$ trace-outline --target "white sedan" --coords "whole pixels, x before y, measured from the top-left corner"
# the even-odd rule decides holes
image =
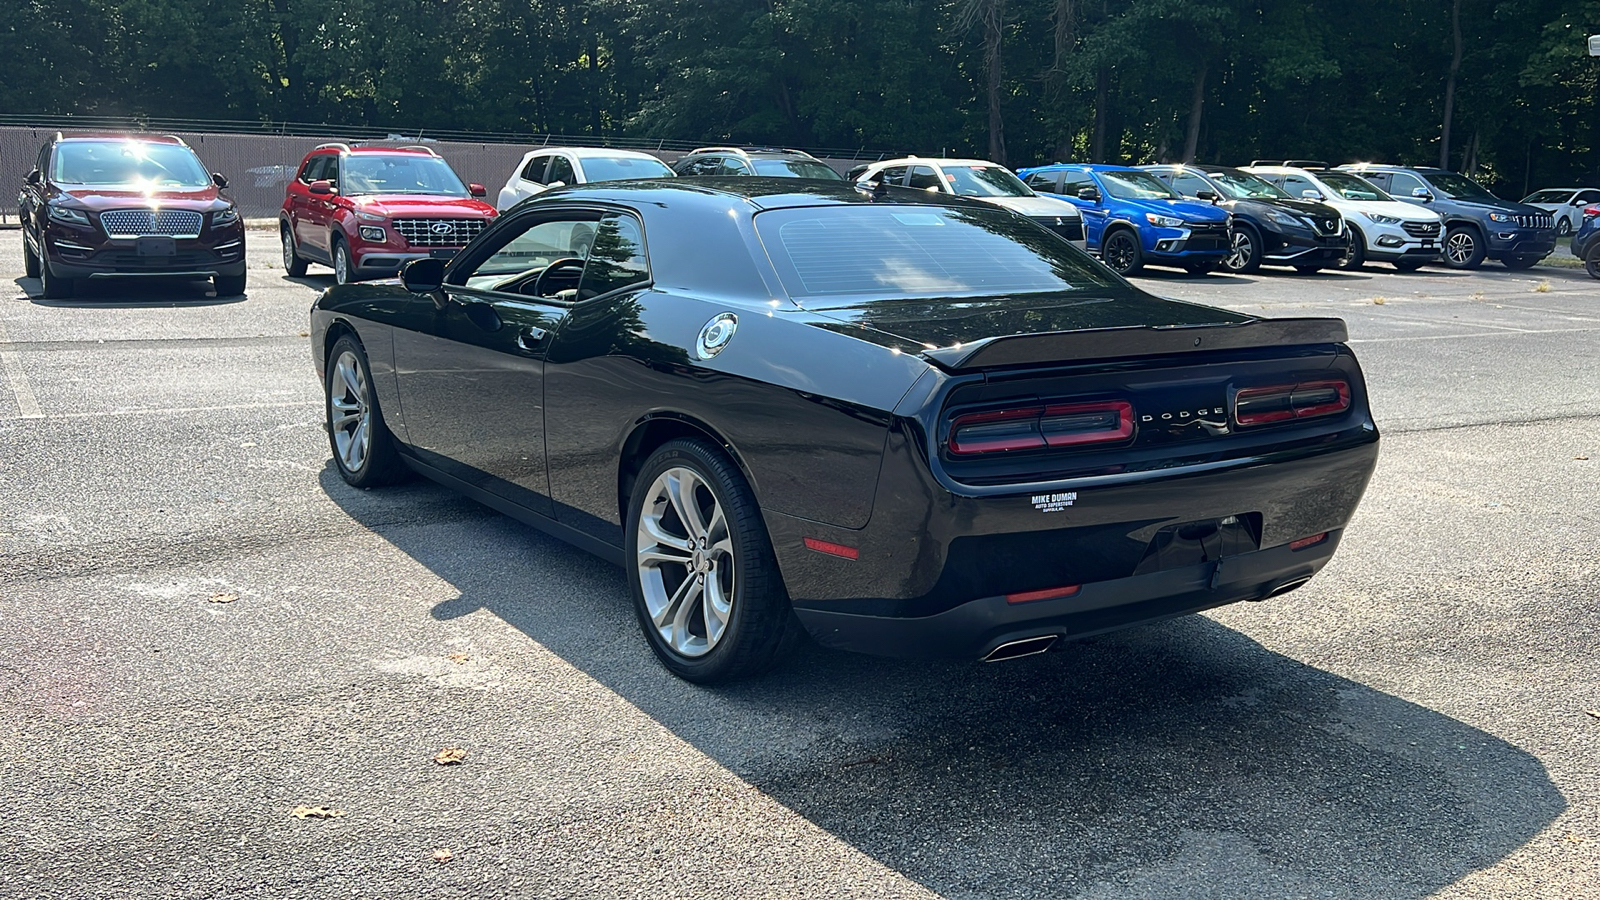
[[[1558,236],[1568,236],[1582,221],[1584,207],[1600,202],[1600,190],[1592,188],[1549,188],[1537,191],[1522,200],[1523,204],[1535,206],[1550,212],[1554,221]]]
[[[497,208],[503,212],[522,200],[554,187],[614,180],[665,177],[674,177],[672,170],[658,158],[647,153],[606,148],[543,148],[527,153],[513,170],[504,187],[499,191]]]

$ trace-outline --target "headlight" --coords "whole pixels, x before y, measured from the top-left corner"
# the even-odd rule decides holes
[[[1279,210],[1269,210],[1267,213],[1268,220],[1274,223],[1285,227],[1296,228],[1308,228],[1307,224],[1298,217]]]
[[[1398,225],[1402,222],[1398,217],[1369,213],[1363,213],[1363,215],[1375,224],[1384,225]]]
[[[213,227],[219,227],[235,223],[239,220],[238,210],[234,207],[230,206],[212,213],[212,221]]]
[[[1507,223],[1512,222],[1512,217],[1507,214],[1495,212],[1489,212],[1488,217],[1492,222]]]
[[[358,228],[361,239],[372,242],[383,242],[386,238],[384,229],[376,226],[362,225]]]
[[[1182,227],[1185,221],[1180,218],[1159,215],[1152,213],[1146,213],[1145,218],[1150,224],[1161,227],[1174,228]]]
[[[57,205],[49,205],[48,210],[49,217],[56,221],[70,224],[88,226],[90,222],[86,211]]]
[[[386,216],[379,214],[362,211],[357,213],[358,220],[370,222],[385,222]]]

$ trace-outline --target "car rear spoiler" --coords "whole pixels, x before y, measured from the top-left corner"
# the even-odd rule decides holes
[[[1343,343],[1349,339],[1345,321],[1337,318],[1271,318],[1224,324],[1161,326],[1134,326],[994,337],[950,347],[923,350],[922,356],[947,370],[962,370],[1053,362],[1071,362],[1261,347]]]

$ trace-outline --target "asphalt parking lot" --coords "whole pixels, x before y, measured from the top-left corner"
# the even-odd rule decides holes
[[[1081,642],[1062,652],[996,665],[885,661],[807,647],[772,677],[715,691],[678,682],[657,665],[635,627],[621,571],[427,483],[365,493],[347,487],[331,469],[307,339],[307,311],[328,270],[288,280],[270,232],[252,231],[248,296],[216,299],[204,283],[100,287],[73,301],[44,301],[22,271],[18,232],[0,230],[0,898],[653,897],[1600,898],[1600,285],[1576,269],[1332,273],[1194,277],[1154,269],[1138,282],[1155,293],[1274,315],[1337,315],[1348,319],[1384,437],[1380,468],[1333,564],[1298,593]],[[467,751],[458,766],[431,762],[447,746]],[[335,818],[296,818],[297,806],[340,811]]]

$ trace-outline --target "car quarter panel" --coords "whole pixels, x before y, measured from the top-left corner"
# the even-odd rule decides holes
[[[315,303],[311,313],[313,357],[319,382],[325,377],[328,349],[336,338],[332,333],[335,329],[355,332],[365,351],[385,425],[403,442],[408,441],[403,405],[400,401],[393,349],[394,327],[416,327],[423,316],[431,317],[435,308],[431,300],[379,283],[358,283],[323,292]]]

